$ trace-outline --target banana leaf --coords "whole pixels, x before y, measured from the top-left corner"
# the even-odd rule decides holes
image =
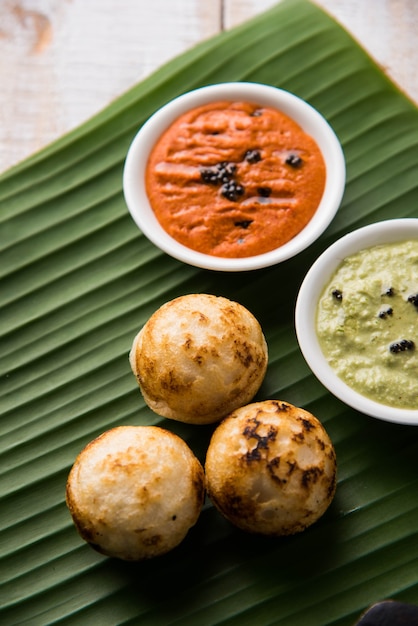
[[[307,0],[285,0],[267,12],[234,29],[201,43],[158,70],[86,123],[0,177],[0,344],[0,624],[15,624],[195,626],[224,625],[350,626],[371,603],[386,598],[418,603],[418,469],[418,429],[374,420],[349,408],[328,393],[309,371],[298,348],[293,321],[295,298],[304,275],[321,251],[346,232],[372,222],[393,217],[418,217],[418,114],[416,106],[393,84],[358,44],[328,15]],[[176,296],[194,292],[215,293],[243,303],[256,315],[263,328],[270,350],[268,373],[256,399],[280,398],[311,411],[322,421],[333,440],[338,457],[338,485],[335,500],[321,520],[299,535],[275,540],[249,535],[232,527],[207,501],[198,522],[180,546],[166,555],[143,563],[127,563],[99,555],[79,538],[65,504],[65,481],[75,457],[90,440],[116,425],[160,424],[183,437],[203,462],[212,427],[195,427],[162,419],[147,409],[129,367],[128,354],[134,335],[160,304]],[[347,164],[347,184],[342,206],[329,228],[313,246],[293,259],[269,269],[235,275],[212,272],[186,266],[160,252],[135,228],[122,196],[122,169],[128,146],[142,123],[165,102],[185,91],[214,82],[239,80],[263,82],[284,88],[307,100],[327,118],[342,142]]]

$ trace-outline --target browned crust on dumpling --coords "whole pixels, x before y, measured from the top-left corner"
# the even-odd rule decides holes
[[[197,520],[203,504],[205,485],[204,472],[201,464],[187,445],[180,437],[162,428],[150,426],[123,426],[107,431],[87,445],[77,457],[68,477],[66,488],[66,502],[76,527],[82,538],[101,553],[126,560],[142,560],[166,553],[180,543]]]
[[[322,424],[310,413],[283,401],[269,400],[264,402],[254,403],[236,410],[221,423],[214,432],[207,453],[205,468],[208,494],[219,511],[232,523],[245,531],[277,536],[293,534],[304,530],[322,516],[332,501],[336,488],[336,457],[333,445]]]
[[[268,358],[266,342],[259,323],[253,315],[242,305],[224,298],[206,294],[190,294],[175,299],[165,304],[154,313],[135,338],[130,354],[130,363],[146,402],[158,415],[185,422],[203,424],[217,421],[236,408],[251,401],[261,385],[266,372]]]

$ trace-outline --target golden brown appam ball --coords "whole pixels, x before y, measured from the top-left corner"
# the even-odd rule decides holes
[[[76,527],[82,538],[103,554],[126,560],[143,560],[166,553],[178,545],[198,519],[204,499],[204,474],[202,466],[186,443],[178,436],[162,428],[151,426],[121,426],[107,431],[87,445],[77,457],[67,480],[66,501]]]
[[[220,512],[233,524],[245,531],[274,536],[289,535],[302,531],[321,517],[332,501],[336,488],[336,456],[331,440],[320,422],[309,412],[282,401],[268,400],[239,408],[223,420],[214,432],[208,448],[205,465],[207,493]]]
[[[132,370],[136,377],[145,401],[153,411],[164,417],[195,424],[206,424],[218,421],[236,408],[251,401],[261,385],[266,372],[268,358],[266,341],[258,321],[244,306],[228,299],[206,294],[189,294],[170,301],[159,308],[150,318],[135,338],[129,357]]]

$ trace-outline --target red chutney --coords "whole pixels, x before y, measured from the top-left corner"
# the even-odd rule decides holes
[[[275,109],[246,102],[221,101],[205,105],[189,111],[176,120],[162,135],[151,152],[146,171],[146,188],[151,205],[161,226],[177,241],[194,250],[211,255],[228,258],[253,256],[273,250],[293,238],[310,220],[318,207],[324,190],[326,173],[323,157],[315,141],[300,128],[292,119]]]

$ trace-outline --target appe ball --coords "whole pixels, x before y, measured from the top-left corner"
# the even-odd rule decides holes
[[[194,424],[206,424],[218,421],[232,411],[252,400],[261,385],[266,372],[268,358],[266,342],[258,320],[242,305],[225,298],[206,294],[189,294],[170,301],[159,308],[150,318],[134,339],[129,358],[132,370],[136,377],[145,402],[156,413],[163,417]]]
[[[107,431],[87,445],[77,457],[68,477],[66,492],[66,502],[76,527],[82,538],[98,551],[109,556],[132,561],[147,559],[166,553],[178,545],[198,519],[204,500],[204,474],[202,466],[188,446],[180,437],[160,427],[148,426],[121,426]]]
[[[238,409],[225,418],[213,433],[207,452],[205,465],[207,493],[218,510],[232,523],[244,531],[273,536],[290,535],[302,531],[321,517],[332,501],[336,488],[336,457],[333,445],[322,424],[309,412],[282,401],[269,400],[248,405]]]

